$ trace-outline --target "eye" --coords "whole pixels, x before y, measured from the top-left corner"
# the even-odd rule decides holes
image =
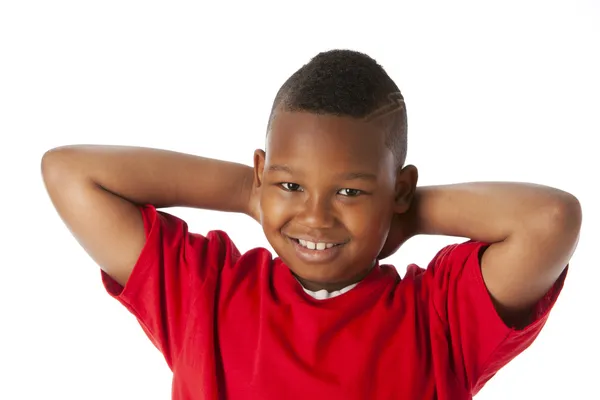
[[[343,196],[350,197],[355,197],[360,195],[361,193],[362,195],[362,191],[356,189],[352,189],[347,188],[343,189],[342,189],[337,193]]]
[[[302,191],[300,185],[294,183],[286,182],[282,182],[284,183],[280,183],[280,185],[284,190],[292,192],[297,191]]]

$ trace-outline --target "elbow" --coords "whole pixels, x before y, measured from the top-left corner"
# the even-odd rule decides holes
[[[56,179],[60,165],[63,163],[60,148],[54,148],[46,151],[42,157],[41,162],[41,173],[45,184],[47,185],[51,182],[56,181]]]
[[[578,199],[574,196],[565,192],[561,192],[558,196],[541,209],[537,221],[538,233],[543,237],[547,237],[552,242],[561,247],[565,246],[573,251],[577,244],[582,223],[582,208]]]
[[[72,151],[72,147],[66,146],[64,147],[59,147],[51,149],[45,152],[41,160],[41,172],[44,183],[48,189],[49,186],[55,186],[65,179],[65,176],[69,175],[77,169],[73,168],[71,155]]]
[[[566,230],[575,231],[578,236],[582,222],[582,208],[578,199],[570,193],[562,192],[558,199],[549,207],[548,214],[549,221],[552,225],[561,230]]]

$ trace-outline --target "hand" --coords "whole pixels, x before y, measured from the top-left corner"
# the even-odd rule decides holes
[[[260,191],[255,186],[253,181],[246,183],[247,201],[246,210],[246,214],[252,218],[259,223],[261,223],[260,210]]]
[[[407,212],[403,214],[394,214],[391,224],[387,239],[377,258],[379,260],[386,258],[393,254],[407,241],[414,236],[418,234],[417,212],[416,198]]]

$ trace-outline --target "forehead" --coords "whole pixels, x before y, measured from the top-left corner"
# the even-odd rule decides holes
[[[355,169],[377,174],[393,165],[393,155],[385,143],[385,133],[381,126],[354,118],[329,115],[323,115],[301,112],[287,112],[279,111],[272,122],[267,142],[267,165],[276,164],[286,165],[294,170],[316,168],[322,173],[331,172],[341,172],[345,170]]]

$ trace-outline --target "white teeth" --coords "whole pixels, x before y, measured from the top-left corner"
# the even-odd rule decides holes
[[[331,248],[335,246],[335,244],[331,243],[317,242],[317,243],[304,240],[300,239],[298,239],[299,244],[302,246],[307,248],[311,250],[323,250]]]

